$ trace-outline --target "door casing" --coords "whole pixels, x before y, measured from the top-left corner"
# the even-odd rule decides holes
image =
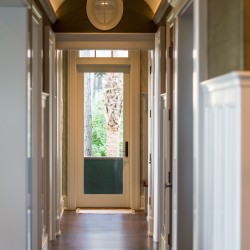
[[[68,80],[69,84],[68,101],[68,109],[69,113],[68,118],[68,193],[67,202],[69,210],[75,210],[77,207],[77,170],[80,164],[81,164],[79,152],[77,149],[79,137],[78,132],[79,130],[77,120],[77,98],[76,98],[78,91],[77,85],[78,81],[77,65],[93,65],[94,61],[98,64],[108,65],[112,66],[115,65],[126,66],[130,67],[130,83],[131,81],[129,104],[130,117],[129,130],[131,131],[129,137],[130,145],[129,152],[131,156],[129,160],[130,169],[129,192],[130,194],[129,207],[136,210],[140,208],[140,73],[140,52],[136,51],[130,52],[130,57],[128,58],[115,59],[99,58],[92,59],[82,58],[78,58],[78,51],[68,51]]]
[[[78,178],[77,183],[77,207],[129,207],[130,204],[129,199],[129,176],[130,172],[129,165],[130,153],[128,157],[123,156],[123,194],[84,194],[83,189],[84,191],[84,154],[83,156],[84,148],[84,144],[83,139],[79,141],[79,145],[77,150],[79,151],[79,158],[80,164],[78,164],[77,174]],[[129,142],[129,132],[130,134],[129,125],[130,116],[129,111],[129,96],[130,80],[129,82],[130,68],[127,66],[117,66],[95,65],[88,66],[84,67],[84,65],[78,64],[78,95],[77,99],[78,101],[79,127],[78,134],[79,138],[84,138],[84,117],[83,119],[84,110],[83,106],[84,100],[84,73],[91,72],[114,72],[123,73],[124,99],[123,103],[124,109],[123,108],[124,120],[124,142],[127,141]]]

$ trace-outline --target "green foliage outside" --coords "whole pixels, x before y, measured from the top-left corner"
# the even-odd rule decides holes
[[[103,100],[103,89],[100,90],[95,92],[94,98],[93,96],[92,99],[92,105],[91,103],[92,109],[92,156],[94,157],[107,156],[107,131],[105,115]],[[122,158],[123,154],[123,122],[123,113],[122,111],[119,130],[119,139],[120,155]],[[97,77],[103,77],[103,73],[99,75],[94,75]]]
[[[92,114],[93,114],[92,119],[92,156],[98,157],[99,156],[106,156],[107,154],[107,145],[106,147],[107,136],[106,125],[104,113],[103,107],[104,108],[102,101],[102,92],[97,92],[95,100],[92,106],[93,109]]]

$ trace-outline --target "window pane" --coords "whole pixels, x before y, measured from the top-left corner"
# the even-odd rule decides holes
[[[96,73],[84,73],[84,147],[84,194],[123,194],[123,138],[124,122],[123,115],[124,77],[123,73],[102,72]]]
[[[96,50],[96,57],[112,57],[111,52],[111,50]]]
[[[101,73],[84,73],[84,156],[95,157],[107,156],[108,157],[123,157],[123,73]]]
[[[95,57],[95,50],[80,50],[79,53],[79,57]]]
[[[128,50],[113,50],[113,57],[122,57],[127,58],[128,56]]]

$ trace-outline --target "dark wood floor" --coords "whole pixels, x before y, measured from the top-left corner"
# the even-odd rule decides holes
[[[62,233],[59,238],[51,243],[51,250],[126,250],[157,250],[158,248],[157,244],[153,244],[152,237],[148,237],[147,232],[147,227],[146,218],[144,213],[116,215],[77,214],[72,211],[65,212],[62,220],[61,229]]]

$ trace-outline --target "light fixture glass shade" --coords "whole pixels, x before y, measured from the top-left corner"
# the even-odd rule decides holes
[[[88,17],[93,26],[101,30],[109,30],[115,27],[120,21],[122,17],[123,11],[123,1],[121,0],[87,0],[87,6],[86,8]]]

